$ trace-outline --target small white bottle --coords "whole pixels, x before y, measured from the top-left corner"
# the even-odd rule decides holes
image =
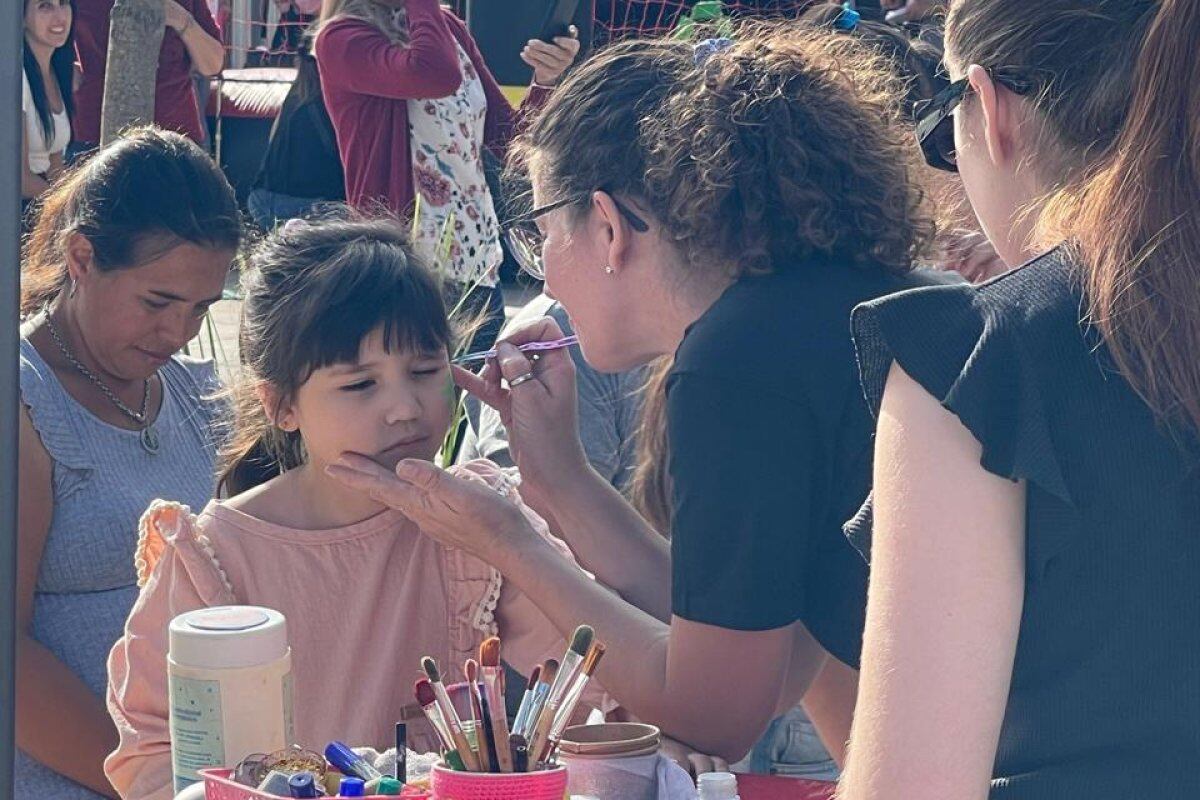
[[[739,800],[736,775],[726,772],[702,773],[697,780],[697,784],[700,800]]]
[[[284,615],[271,609],[252,606],[227,606],[202,609],[177,616],[169,626],[168,668],[171,742],[176,793],[202,779],[199,769],[234,766],[251,753],[269,753],[291,745],[293,737],[291,657]]]

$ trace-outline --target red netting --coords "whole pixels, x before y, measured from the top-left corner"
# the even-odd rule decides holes
[[[291,66],[304,34],[320,12],[321,0],[207,0],[221,33],[229,55],[229,66],[235,68],[263,66]],[[458,16],[466,18],[466,0],[450,0],[446,3]]]
[[[658,35],[669,31],[674,28],[680,17],[688,13],[698,0],[596,0],[594,36],[596,43],[600,44],[626,38]],[[723,11],[730,16],[794,16],[802,9],[812,4],[815,0],[724,0]]]

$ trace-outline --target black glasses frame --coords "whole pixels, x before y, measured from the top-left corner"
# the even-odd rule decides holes
[[[957,173],[958,169],[953,156],[954,150],[954,140],[952,115],[970,90],[969,82],[965,77],[954,82],[932,99],[919,102],[913,107],[916,120],[916,137],[928,165],[939,170]],[[1030,94],[1045,82],[1027,71],[1013,68],[1000,67],[986,70],[993,81],[1022,96]]]
[[[534,209],[526,213],[513,218],[504,226],[510,229],[534,223],[537,218],[563,207],[582,202],[591,196],[593,189]],[[646,233],[649,229],[647,223],[623,203],[614,197],[613,202],[619,212],[629,223],[634,230],[640,233]],[[594,191],[607,191],[602,188]]]

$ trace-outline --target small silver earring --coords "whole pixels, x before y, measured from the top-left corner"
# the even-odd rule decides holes
[[[77,284],[75,280],[71,278],[70,287],[68,293],[68,297],[75,297],[77,289]]]
[[[611,265],[606,265],[605,268],[605,272],[610,275],[615,273],[615,271]]]

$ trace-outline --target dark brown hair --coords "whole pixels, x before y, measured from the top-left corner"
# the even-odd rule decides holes
[[[319,219],[291,221],[263,239],[250,255],[243,281],[244,298],[239,340],[243,374],[234,390],[235,410],[233,429],[223,453],[218,488],[232,496],[305,462],[301,433],[283,431],[273,425],[255,390],[261,382],[272,386],[280,404],[287,403],[317,368],[355,360],[365,337],[382,326],[385,346],[429,352],[451,349],[452,337],[438,279],[413,256],[402,225],[392,219],[366,219],[342,205]]]
[[[93,248],[95,266],[102,271],[133,268],[184,242],[220,250],[238,250],[244,231],[234,192],[217,164],[191,140],[179,134],[149,127],[130,130],[59,180],[45,196],[23,250],[21,316],[33,314],[61,291],[68,279],[65,251],[66,238],[73,232],[85,236]]]
[[[665,39],[616,43],[579,66],[553,95],[514,149],[517,171],[534,159],[539,178],[556,197],[585,196],[597,188],[629,197],[651,212],[692,269],[732,271],[731,277],[793,267],[814,256],[861,268],[906,271],[931,238],[932,225],[922,211],[922,196],[909,180],[914,152],[911,135],[900,121],[900,88],[882,59],[853,40],[808,26],[753,23],[739,27],[735,44],[698,64],[693,44]]]
[[[672,522],[671,487],[666,461],[668,454],[666,406],[666,384],[674,362],[672,357],[665,356],[652,363],[642,390],[642,401],[638,431],[635,469],[626,493],[631,503],[653,528],[665,537],[670,537]]]
[[[1030,159],[1055,191],[1042,219],[1042,230],[1072,241],[1078,250],[1089,317],[1102,333],[1115,360],[1134,388],[1163,419],[1200,428],[1200,57],[1200,0],[957,0],[950,9],[947,27],[948,50],[958,64],[1025,69],[1049,78],[1032,101],[1043,129]]]
[[[707,142],[713,168],[699,185],[696,173],[706,167],[702,158],[682,158],[682,169],[660,168],[666,191],[680,195],[679,208],[684,209],[694,186],[721,182],[696,202],[699,208],[719,207],[729,230],[715,232],[731,248],[758,241],[759,256],[748,264],[748,271],[770,269],[777,248],[792,258],[808,249],[859,264],[881,263],[901,272],[927,243],[931,229],[919,205],[921,198],[908,184],[925,170],[910,161],[911,128],[908,122],[913,103],[934,96],[940,85],[938,49],[884,23],[861,22],[852,35],[832,30],[841,6],[816,5],[806,10],[801,27],[750,27],[739,36],[762,37],[716,58],[730,57],[730,66],[717,72],[723,90],[708,103],[697,100],[709,90],[691,85],[682,100],[665,104],[675,121],[645,126],[647,136],[657,136],[666,124],[684,125],[659,157],[681,159],[696,129],[696,148]],[[664,537],[671,531],[671,490],[667,466],[666,385],[673,359],[666,357],[654,362],[643,390],[635,472],[626,493],[634,506]],[[779,227],[743,231],[734,209],[744,194],[755,198],[756,221],[775,212]],[[673,67],[694,82],[699,80],[689,46],[665,44],[686,59]],[[744,88],[750,93],[738,108],[733,96]],[[891,228],[893,236],[875,238],[882,225]],[[608,169],[622,159],[599,156]],[[851,209],[849,216],[837,219],[836,209]],[[840,175],[817,168],[825,166],[845,171]],[[757,68],[766,73],[755,78],[745,75]],[[640,198],[646,189],[638,187],[631,192]],[[661,114],[648,107],[642,116]],[[780,93],[790,86],[791,98]],[[777,236],[783,246],[770,243]]]

